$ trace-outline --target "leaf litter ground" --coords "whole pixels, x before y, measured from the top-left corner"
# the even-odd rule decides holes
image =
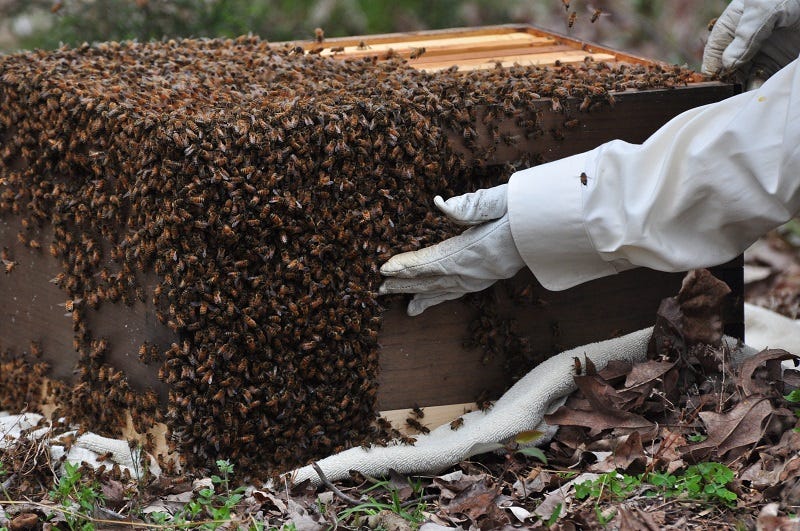
[[[165,477],[136,481],[113,471],[84,472],[80,482],[104,495],[103,507],[85,511],[82,522],[95,528],[161,526],[217,528],[286,529],[473,529],[584,529],[601,528],[627,530],[672,529],[796,529],[800,502],[800,473],[799,372],[780,369],[783,362],[795,360],[794,354],[777,349],[765,350],[736,366],[721,338],[720,304],[728,289],[704,270],[689,273],[678,296],[662,301],[646,361],[637,364],[613,363],[598,372],[589,359],[575,359],[577,391],[546,420],[561,427],[552,442],[524,456],[515,442],[505,452],[480,456],[437,476],[407,478],[396,474],[380,479],[358,476],[317,489],[306,485],[268,489],[248,487],[241,496],[217,476],[205,478]],[[0,525],[12,530],[75,527],[75,521],[55,498],[54,469],[58,466],[37,443],[25,439],[0,453],[2,490]],[[797,251],[781,234],[768,236],[747,259],[748,266],[767,269],[768,274],[748,285],[748,298],[796,319],[800,288]],[[226,504],[231,505],[224,519],[212,522]]]

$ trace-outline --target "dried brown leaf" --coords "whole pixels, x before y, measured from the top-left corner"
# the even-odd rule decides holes
[[[657,311],[656,321],[654,327],[653,334],[648,345],[648,358],[662,360],[662,359],[675,360],[686,352],[686,343],[684,338],[682,321],[683,317],[680,307],[675,297],[670,297],[662,300]]]
[[[798,357],[782,349],[766,349],[745,360],[742,364],[739,373],[737,382],[746,396],[759,394],[768,395],[773,389],[772,384],[781,380],[782,378],[781,362],[785,360],[797,360]],[[765,364],[768,370],[757,372],[757,369]]]
[[[782,500],[784,505],[790,507],[796,507],[800,506],[800,477],[795,476],[794,478],[788,479],[781,495]]]
[[[630,389],[656,382],[661,378],[671,369],[675,366],[675,362],[662,362],[653,360],[649,360],[644,362],[634,364],[625,381],[625,388]]]
[[[707,269],[697,269],[689,272],[683,281],[677,300],[683,313],[682,328],[688,346],[699,343],[713,345],[719,344],[723,335],[722,305],[725,298],[731,291],[727,284],[716,278]]]
[[[121,482],[113,479],[108,479],[102,483],[101,490],[108,506],[112,508],[119,508],[126,502],[125,487]]]
[[[620,531],[658,531],[662,527],[657,524],[652,516],[646,512],[642,511],[637,508],[628,508],[623,506],[619,508],[618,516],[614,520],[618,522],[618,527]],[[663,511],[660,511],[661,515],[661,519],[663,522]]]
[[[639,407],[652,397],[654,389],[658,388],[667,396],[672,396],[678,377],[677,360],[673,362],[665,362],[649,360],[634,365],[626,380],[621,394],[627,401],[625,409],[635,409]],[[664,406],[664,400],[658,400],[657,404],[651,401],[647,411],[662,411]]]
[[[24,531],[37,529],[40,525],[39,516],[34,513],[22,513],[13,518],[9,524],[8,531]]]
[[[647,462],[647,458],[645,454],[640,433],[634,430],[623,443],[619,445],[610,458],[614,465],[617,469],[631,474],[635,474],[643,472]]]
[[[587,427],[595,434],[607,429],[622,428],[648,431],[654,429],[655,425],[641,416],[630,412],[616,411],[612,414],[608,411],[586,410],[573,410],[563,406],[551,414],[545,416],[545,421],[552,425],[562,425]]]
[[[441,498],[448,499],[454,498],[464,491],[468,489],[476,483],[487,481],[488,477],[486,474],[464,474],[460,472],[454,472],[454,473],[434,478],[433,483],[438,486],[441,492]]]
[[[784,481],[790,478],[796,477],[800,477],[800,457],[795,457],[788,460],[782,468],[778,477],[779,481]]]
[[[698,413],[705,426],[708,437],[705,441],[683,447],[680,450],[698,457],[712,451],[721,458],[730,450],[755,444],[762,438],[764,421],[773,413],[774,408],[767,398],[759,397],[748,397],[738,404],[731,410],[724,413],[718,413],[707,411]]]
[[[541,492],[548,487],[551,480],[551,474],[538,468],[534,468],[525,478],[518,479],[512,486],[513,491],[516,496],[523,499],[533,494]]]
[[[463,514],[473,521],[483,516],[489,515],[493,515],[499,510],[494,502],[497,495],[497,491],[487,477],[482,481],[474,483],[456,495],[444,509],[449,514]]]
[[[608,410],[608,413],[612,415],[620,411],[620,407],[626,403],[627,401],[617,390],[597,375],[591,376],[578,376],[574,377],[575,383],[594,409],[599,410]]]
[[[616,380],[624,378],[629,374],[632,369],[633,365],[629,362],[618,360],[612,360],[607,363],[604,369],[598,372],[598,375],[606,381],[613,384]]]
[[[799,528],[797,519],[778,515],[779,504],[775,503],[771,503],[764,506],[759,513],[756,524],[756,529],[760,531],[795,531]]]
[[[791,389],[800,388],[800,371],[793,369],[784,370],[783,377],[784,384]]]

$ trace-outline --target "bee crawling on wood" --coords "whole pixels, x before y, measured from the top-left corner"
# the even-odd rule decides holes
[[[4,265],[6,275],[12,272],[17,264],[15,261],[3,259],[2,261]]]
[[[410,428],[415,430],[422,434],[426,434],[430,433],[430,429],[423,425],[415,418],[410,417],[406,419],[406,425]]]
[[[426,52],[426,48],[424,47],[421,47],[417,48],[412,48],[411,51],[410,55],[410,59],[416,59],[420,57]]]

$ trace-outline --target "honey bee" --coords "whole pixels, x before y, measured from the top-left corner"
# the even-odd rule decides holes
[[[345,48],[342,46],[337,46],[339,47],[334,47],[330,48],[330,52],[334,54],[344,52]]]
[[[573,11],[569,14],[567,22],[568,28],[572,28],[577,18],[577,11]]]
[[[30,354],[34,357],[41,357],[42,353],[41,344],[37,341],[31,341],[29,346]]]
[[[79,304],[83,300],[79,298],[77,299],[68,299],[65,303],[59,304],[64,307],[67,312],[71,312],[75,309],[75,305]]]
[[[402,445],[413,446],[416,442],[416,438],[408,436],[404,436],[400,435],[399,440]]]
[[[411,49],[410,58],[412,60],[416,59],[422,56],[426,52],[426,48],[424,47],[421,47],[417,48],[413,48]]]
[[[324,31],[322,28],[318,27],[314,29],[315,35],[315,39],[317,43],[322,43],[324,40]]]
[[[459,417],[450,422],[450,429],[455,431],[456,430],[463,426],[464,422],[464,421],[463,417]]]
[[[3,259],[2,261],[4,265],[5,271],[6,274],[10,274],[13,271],[17,264],[17,262],[10,260]]]
[[[415,418],[410,417],[406,419],[406,425],[410,428],[415,430],[420,433],[425,434],[430,433],[430,429],[422,424]]]
[[[416,406],[412,408],[412,414],[418,419],[420,419],[424,417],[424,412],[420,407]]]
[[[582,172],[580,175],[580,181],[582,185],[586,186],[588,183],[588,177],[585,172]]]
[[[358,42],[357,49],[361,50],[365,50],[369,48],[370,48],[366,43],[366,42],[362,40]]]
[[[605,15],[601,9],[595,8],[593,9],[592,10],[592,14],[590,20],[591,24],[595,22],[599,19],[601,15]]]

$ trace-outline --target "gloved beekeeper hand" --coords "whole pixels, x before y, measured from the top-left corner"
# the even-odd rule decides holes
[[[418,315],[431,306],[460,297],[466,293],[480,291],[490,286],[498,280],[513,277],[525,264],[514,243],[509,223],[507,200],[508,186],[504,184],[490,189],[485,189],[444,200],[440,195],[434,199],[435,205],[455,224],[472,226],[461,234],[430,247],[393,256],[381,268],[381,273],[389,278],[380,287],[379,294],[415,293],[414,297],[408,306],[407,313],[412,316]]]
[[[800,0],[733,0],[715,23],[705,48],[702,67],[703,74],[733,74],[737,80],[747,84],[747,88],[755,88],[772,75],[798,57],[800,53]]]

